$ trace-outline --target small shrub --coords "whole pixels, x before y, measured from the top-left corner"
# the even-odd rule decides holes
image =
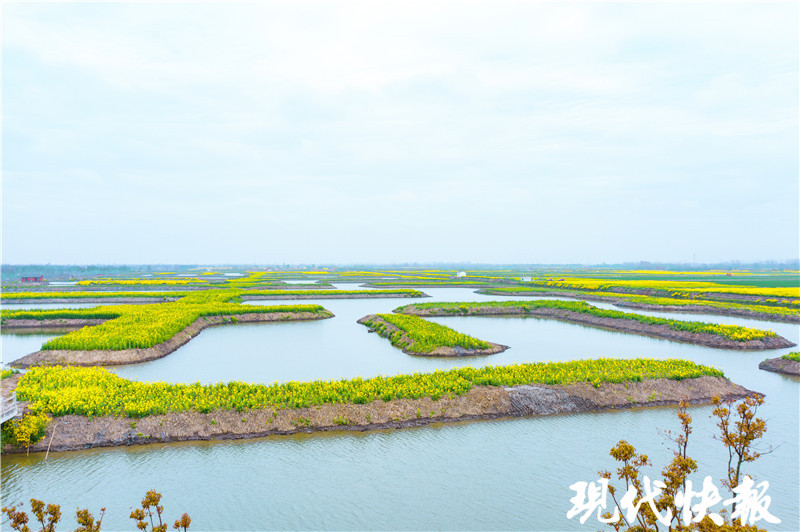
[[[29,414],[18,420],[11,420],[3,424],[2,429],[2,443],[18,447],[24,446],[28,452],[30,446],[41,440],[44,436],[46,432],[46,428],[51,418],[42,412],[37,414]]]

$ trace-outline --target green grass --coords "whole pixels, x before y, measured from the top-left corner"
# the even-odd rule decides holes
[[[475,368],[463,367],[447,371],[386,377],[361,378],[326,381],[276,383],[269,385],[233,382],[210,385],[150,383],[126,380],[103,368],[94,367],[88,368],[52,366],[31,368],[21,379],[17,388],[18,399],[30,402],[29,408],[35,413],[44,412],[57,416],[73,414],[88,416],[126,416],[135,418],[170,412],[265,409],[296,408],[339,403],[363,404],[378,400],[430,397],[436,400],[444,396],[463,395],[477,385],[508,386],[523,384],[565,384],[587,382],[595,385],[661,378],[680,380],[705,376],[724,376],[719,369],[699,365],[687,360],[621,359],[601,359],[555,363],[537,363]]]
[[[536,300],[534,301],[501,301],[458,303],[452,302],[420,303],[398,307],[394,312],[405,313],[415,308],[422,310],[434,311],[439,310],[441,314],[452,315],[467,315],[472,311],[479,312],[483,309],[497,308],[508,309],[510,313],[516,313],[517,309],[528,312],[540,309],[557,309],[591,315],[603,318],[625,319],[637,321],[644,324],[657,325],[665,325],[674,330],[717,335],[735,341],[744,342],[763,338],[777,336],[774,332],[748,328],[732,325],[723,325],[692,321],[685,321],[652,317],[639,314],[597,308],[582,301]]]
[[[458,332],[448,327],[413,316],[394,314],[376,314],[377,317],[397,327],[401,331],[388,332],[386,325],[375,319],[367,320],[364,324],[373,329],[383,336],[387,337],[394,346],[407,351],[417,353],[429,353],[440,347],[461,347],[467,349],[486,349],[490,347],[489,343]],[[404,339],[404,334],[409,341]]]
[[[796,361],[800,362],[800,352],[795,352],[784,355],[782,358],[784,359]]]

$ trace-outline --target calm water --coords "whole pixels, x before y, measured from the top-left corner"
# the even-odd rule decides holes
[[[2,457],[3,506],[34,497],[61,504],[65,515],[73,507],[109,508],[103,529],[131,529],[130,508],[152,487],[162,492],[169,519],[187,511],[193,517],[192,530],[315,529],[464,529],[597,530],[600,524],[590,519],[584,526],[566,518],[572,482],[596,480],[596,470],[616,467],[607,451],[622,437],[650,456],[657,467],[649,472],[653,478],[670,456],[659,429],[678,428],[673,408],[654,408],[618,412],[478,422],[366,433],[334,433],[277,437],[247,441],[169,444],[51,454],[46,462],[39,455]],[[745,469],[770,483],[771,512],[784,521],[770,530],[800,530],[798,515],[798,421],[800,381],[756,369],[761,360],[791,351],[749,352],[718,350],[533,318],[439,318],[434,320],[476,337],[512,346],[509,350],[493,356],[438,361],[408,356],[354,321],[368,313],[387,312],[414,299],[318,300],[337,317],[315,322],[223,326],[209,329],[168,357],[151,363],[117,368],[116,373],[127,378],[178,382],[239,380],[257,382],[384,375],[458,366],[608,357],[679,357],[722,368],[731,380],[768,395],[760,414],[769,423],[765,443],[778,448]],[[700,474],[719,479],[725,471],[724,448],[711,437],[715,429],[708,407],[695,407],[690,453],[699,462]],[[800,326],[727,317],[680,314],[674,317],[771,329],[796,343],[800,340]],[[4,363],[37,349],[50,336],[2,334]],[[464,301],[507,298],[480,296],[465,288],[425,289],[436,300]]]

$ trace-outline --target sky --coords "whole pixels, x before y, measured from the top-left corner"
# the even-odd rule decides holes
[[[798,137],[798,3],[578,2],[411,0],[279,0],[243,3],[2,3],[2,263],[97,263],[384,263],[457,261],[493,263],[707,262],[797,259],[800,252]]]

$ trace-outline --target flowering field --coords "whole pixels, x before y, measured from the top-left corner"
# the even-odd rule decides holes
[[[77,282],[77,285],[83,286],[100,285],[186,285],[204,283],[208,281],[197,278],[169,279],[140,279],[98,279],[84,280]]]
[[[620,360],[603,358],[557,363],[535,363],[476,368],[470,367],[420,374],[305,382],[287,382],[268,385],[233,382],[210,385],[190,384],[145,383],[122,379],[104,368],[94,367],[86,368],[54,366],[31,368],[21,379],[16,390],[19,400],[29,401],[32,412],[44,412],[57,416],[72,414],[91,416],[109,415],[135,417],[185,411],[209,412],[221,409],[239,410],[296,408],[335,403],[365,404],[378,399],[389,401],[393,399],[430,397],[435,400],[446,395],[463,395],[476,385],[509,386],[521,384],[563,384],[587,382],[597,386],[605,382],[621,382],[660,378],[679,380],[707,375],[724,376],[720,370],[683,360],[671,359],[664,360],[642,359]]]
[[[198,290],[187,290],[185,291],[159,292],[153,291],[49,291],[27,292],[5,292],[0,295],[1,299],[70,299],[93,298],[151,298],[155,299],[176,298],[182,298],[197,293],[202,293]],[[320,296],[341,295],[356,295],[363,296],[366,291],[360,290],[312,289],[307,290],[299,289],[292,290],[278,289],[247,290],[241,289],[226,289],[226,294],[231,293],[232,297],[243,296]],[[408,297],[424,297],[425,293],[412,289],[388,289],[384,290],[371,290],[367,293],[372,296],[381,296],[402,295]]]
[[[226,290],[209,291],[195,292],[175,302],[139,305],[119,305],[86,309],[71,309],[0,311],[0,319],[64,319],[73,318],[96,319],[109,319],[102,324],[84,327],[48,341],[42,346],[42,350],[119,350],[137,348],[147,348],[165,342],[199,318],[209,316],[233,316],[241,314],[282,312],[287,313],[313,313],[321,316],[330,314],[320,305],[290,305],[268,306],[243,305],[229,301],[238,296],[238,291]]]
[[[634,303],[663,306],[703,306],[718,309],[748,310],[763,314],[774,314],[784,316],[800,316],[800,302],[783,299],[768,299],[762,304],[754,304],[735,302],[717,301],[693,298],[689,299],[677,297],[657,297],[633,294],[618,293],[608,294],[602,294],[578,291],[570,291],[569,294],[574,294],[577,298],[581,295],[589,295],[593,297],[606,299],[611,302],[622,300]],[[527,294],[536,295],[540,293],[553,293],[553,289],[534,287],[498,287],[485,289],[482,293],[501,295],[523,295]]]
[[[508,309],[509,313],[526,312],[531,312],[538,309],[558,309],[592,315],[596,317],[634,320],[644,324],[659,325],[665,325],[674,330],[717,335],[732,340],[742,342],[776,336],[774,332],[731,325],[727,325],[659,318],[633,313],[598,308],[581,301],[541,300],[533,301],[503,301],[458,303],[454,302],[442,303],[420,303],[398,307],[394,312],[403,313],[410,313],[416,309],[432,311],[441,315],[467,315],[471,312],[479,312],[483,309]]]
[[[92,298],[154,298],[152,299],[183,297],[192,292],[188,291],[176,291],[168,292],[146,291],[38,291],[34,292],[4,292],[0,295],[0,299],[69,299]]]
[[[458,332],[448,327],[413,316],[396,314],[378,314],[374,316],[397,327],[400,331],[388,332],[384,323],[374,318],[361,322],[389,339],[393,346],[412,352],[421,353],[429,353],[440,347],[462,347],[468,349],[486,349],[491,346],[486,342]]]
[[[717,293],[751,295],[774,297],[800,298],[800,287],[761,287],[723,284],[711,282],[659,280],[622,280],[599,278],[582,278],[567,277],[558,279],[535,279],[531,281],[532,285],[570,289],[598,291],[641,290],[661,291],[676,295],[684,294],[701,295],[707,293]]]

